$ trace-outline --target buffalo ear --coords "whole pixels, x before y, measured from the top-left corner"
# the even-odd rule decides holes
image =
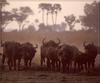
[[[58,46],[61,42],[59,38],[57,38],[58,42],[57,41]]]
[[[83,45],[85,47],[88,45],[86,40],[85,42],[84,40]]]

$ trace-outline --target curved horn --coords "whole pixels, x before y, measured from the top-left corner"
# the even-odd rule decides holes
[[[45,37],[42,41],[43,46],[45,43]]]
[[[61,42],[59,38],[56,39],[58,40],[57,44],[60,44]]]
[[[38,44],[35,44],[37,45],[33,48],[38,48]]]
[[[83,44],[84,48],[86,45],[86,41],[84,41]]]

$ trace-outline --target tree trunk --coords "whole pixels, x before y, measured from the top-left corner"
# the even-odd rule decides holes
[[[22,32],[24,29],[25,23],[22,27]]]
[[[19,21],[19,31],[21,31],[21,23]]]
[[[55,26],[57,22],[57,14],[56,12],[55,19]]]
[[[54,26],[54,21],[53,14],[52,12],[52,22]]]
[[[47,13],[47,18],[46,23],[48,27],[48,11]]]
[[[44,10],[42,10],[42,21],[44,24]]]

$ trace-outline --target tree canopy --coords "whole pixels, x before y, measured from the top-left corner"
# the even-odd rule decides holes
[[[70,31],[73,31],[74,29],[75,24],[81,22],[77,19],[76,18],[73,14],[72,14],[68,16],[64,16],[65,20],[67,23],[70,29]]]
[[[24,7],[20,7],[19,9],[15,8],[14,7],[11,11],[7,12],[9,11],[3,11],[2,14],[3,14],[2,17],[3,21],[2,19],[4,25],[5,24],[9,21],[12,20],[13,20],[14,17],[19,24],[19,30],[22,28],[20,28],[23,21],[31,14],[33,14],[32,8],[31,10],[30,8],[26,6]]]
[[[83,26],[87,27],[92,30],[97,31],[98,30],[99,20],[99,7],[100,9],[99,5],[100,7],[100,2],[97,2],[95,1],[91,4],[87,4],[84,6],[84,10],[85,14],[84,16],[80,16],[80,19]]]

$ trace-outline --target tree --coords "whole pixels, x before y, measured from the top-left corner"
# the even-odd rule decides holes
[[[57,16],[59,11],[61,11],[61,5],[59,4],[54,4],[54,8],[55,18],[55,25],[57,22]]]
[[[2,11],[2,29],[3,29],[8,25],[10,20],[12,20],[11,17],[12,19],[11,14],[12,16],[11,12],[6,11]],[[4,28],[4,26],[5,26],[5,27]]]
[[[44,23],[40,23],[39,26],[39,31],[44,31],[46,26],[45,27]]]
[[[23,31],[28,32],[35,32],[36,30],[33,24],[32,24],[28,26],[29,27],[23,30]]]
[[[51,10],[52,22],[54,26],[54,13],[55,9],[53,5],[52,4]]]
[[[79,22],[78,18],[77,20],[76,17],[72,14],[68,16],[64,16],[65,20],[67,23],[70,29],[70,31],[73,31],[73,29],[75,25],[75,24]]]
[[[1,35],[0,33],[1,37],[0,40],[1,38],[1,45],[2,43],[2,8],[6,5],[8,4],[6,0],[0,0],[0,31]]]
[[[40,3],[39,5],[39,9],[40,7],[42,11],[42,21],[44,24],[44,15],[45,7],[45,3]]]
[[[16,18],[16,19],[19,24],[19,30],[21,30],[21,26],[23,22],[29,15],[33,14],[32,8],[31,10],[30,8],[26,6],[27,7],[20,7],[20,9],[15,9],[17,8],[12,9],[12,18]]]
[[[97,2],[95,1],[91,4],[87,4],[84,6],[84,10],[85,14],[84,16],[80,16],[81,24],[86,27],[87,27],[91,30],[96,31],[98,31],[99,19],[98,20],[99,16],[99,7],[100,9],[99,5],[100,7],[100,2]]]
[[[48,27],[48,16],[51,10],[52,4],[48,3],[46,5],[45,3],[45,8],[47,12],[46,14],[47,16],[46,23]]]
[[[67,26],[65,22],[62,22],[61,25],[61,31],[65,31],[66,30],[66,26]]]

